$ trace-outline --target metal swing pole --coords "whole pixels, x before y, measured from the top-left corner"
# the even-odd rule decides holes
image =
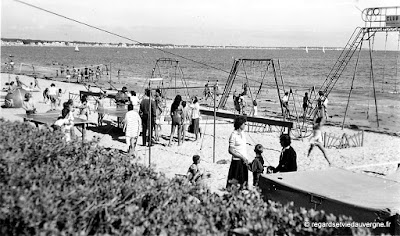
[[[381,91],[384,92],[384,88],[385,76],[385,63],[383,63],[383,76],[382,80]],[[385,42],[384,61],[386,61],[387,57],[387,44],[388,32],[386,32]]]
[[[177,87],[177,83],[176,79],[177,73],[176,72],[177,68],[175,64],[174,74],[175,86],[176,87]],[[177,94],[177,92],[175,88],[175,97]],[[171,67],[172,65],[172,60],[171,62]]]
[[[296,115],[296,119],[297,123],[299,123],[299,119],[296,106],[296,102],[295,97],[293,93],[292,88],[290,88],[289,95],[289,97],[291,93],[294,104],[294,111]]]
[[[397,48],[396,63],[396,70],[395,74],[396,78],[395,82],[394,93],[397,93],[397,87],[398,71],[398,66],[399,62],[398,57],[399,59],[399,54],[400,38],[400,31],[398,34],[398,43]]]
[[[276,70],[275,65],[273,61],[270,62],[272,62],[272,66],[274,75],[275,82],[278,95],[280,105],[282,114],[284,114],[283,106],[280,94],[280,88],[279,90],[278,80],[277,75],[278,77]],[[284,86],[283,84],[282,86]],[[279,60],[278,61],[279,63]]]
[[[375,83],[374,79],[373,68],[373,64],[372,55],[371,44],[369,40],[370,50],[369,49],[370,58],[370,65],[371,75],[373,86],[373,91],[375,104],[376,116],[377,127],[379,127],[379,124],[378,109],[376,95]]]
[[[361,50],[362,46],[362,42],[361,42],[355,66],[355,71],[354,71],[352,80],[350,89],[347,102],[345,112],[343,119],[342,126],[342,131],[344,127],[345,120],[347,113],[350,100],[350,98],[353,88],[353,86],[356,74],[358,66],[360,55]]]
[[[151,120],[152,116],[151,103],[152,103],[151,96],[152,96],[151,89],[151,80],[149,80],[149,85],[148,83],[149,89],[149,111],[148,120],[149,128],[148,126],[149,132],[149,143],[148,141],[149,147],[149,167],[151,167],[151,155],[152,137],[152,127]],[[147,131],[148,130],[144,131],[147,132]]]
[[[214,112],[214,116],[213,118],[214,122],[213,127],[214,125],[213,130],[213,163],[215,163],[215,154],[216,138],[216,95],[215,97],[216,91],[216,85],[215,83],[213,87],[214,93],[214,106],[213,108]]]
[[[111,84],[112,82],[112,80],[111,71],[112,73],[111,68],[112,70],[111,65],[111,61],[110,63],[109,76],[109,81],[110,79],[109,83]],[[110,85],[110,87],[111,87],[111,86]]]

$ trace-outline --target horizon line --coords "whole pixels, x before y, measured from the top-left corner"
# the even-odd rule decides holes
[[[251,45],[247,46],[231,45],[210,45],[202,44],[204,45],[194,44],[184,44],[162,43],[154,43],[150,42],[142,43],[128,43],[120,42],[116,43],[108,42],[96,42],[90,41],[72,40],[55,40],[41,39],[19,38],[11,38],[1,37],[2,43],[7,42],[28,41],[29,43],[44,42],[54,43],[58,42],[63,43],[69,43],[74,44],[73,47],[77,44],[102,44],[117,45],[115,46],[126,44],[124,45],[149,46],[155,45],[169,47],[167,46],[186,47],[213,47],[224,48],[228,47],[243,48],[296,48],[303,49],[307,48],[309,49],[313,49],[317,48],[322,50],[323,48],[328,49],[343,49],[343,47],[337,46],[307,46],[309,45],[301,46],[259,46]]]

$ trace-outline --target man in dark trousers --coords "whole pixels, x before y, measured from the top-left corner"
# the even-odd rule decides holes
[[[150,90],[146,88],[145,92],[145,96],[142,100],[140,104],[139,114],[140,114],[142,121],[142,136],[143,146],[147,145],[146,144],[147,138],[147,132],[149,132],[149,146],[152,145],[152,132],[155,126],[156,105],[155,101],[151,99],[151,114],[150,113]],[[151,123],[151,127],[150,129],[149,120],[149,115],[151,115]]]

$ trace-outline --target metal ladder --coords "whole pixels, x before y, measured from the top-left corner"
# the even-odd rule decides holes
[[[331,91],[342,74],[346,67],[349,63],[353,55],[358,48],[363,40],[364,36],[367,32],[363,28],[358,27],[354,31],[342,52],[332,68],[323,84],[321,86],[319,90],[324,92],[327,97]]]
[[[225,106],[234,82],[236,76],[238,72],[238,70],[240,59],[235,59],[235,60],[232,66],[227,82],[224,88],[224,90],[222,96],[218,105],[218,109],[223,109]]]

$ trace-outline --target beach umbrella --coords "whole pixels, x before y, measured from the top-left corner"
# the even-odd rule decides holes
[[[5,107],[12,108],[20,108],[22,107],[22,103],[24,99],[24,97],[27,92],[27,91],[21,88],[18,88],[14,90],[9,92],[8,93],[5,98]],[[10,103],[8,102],[8,105],[7,102],[8,101],[13,101]],[[12,104],[11,106],[9,105]]]

